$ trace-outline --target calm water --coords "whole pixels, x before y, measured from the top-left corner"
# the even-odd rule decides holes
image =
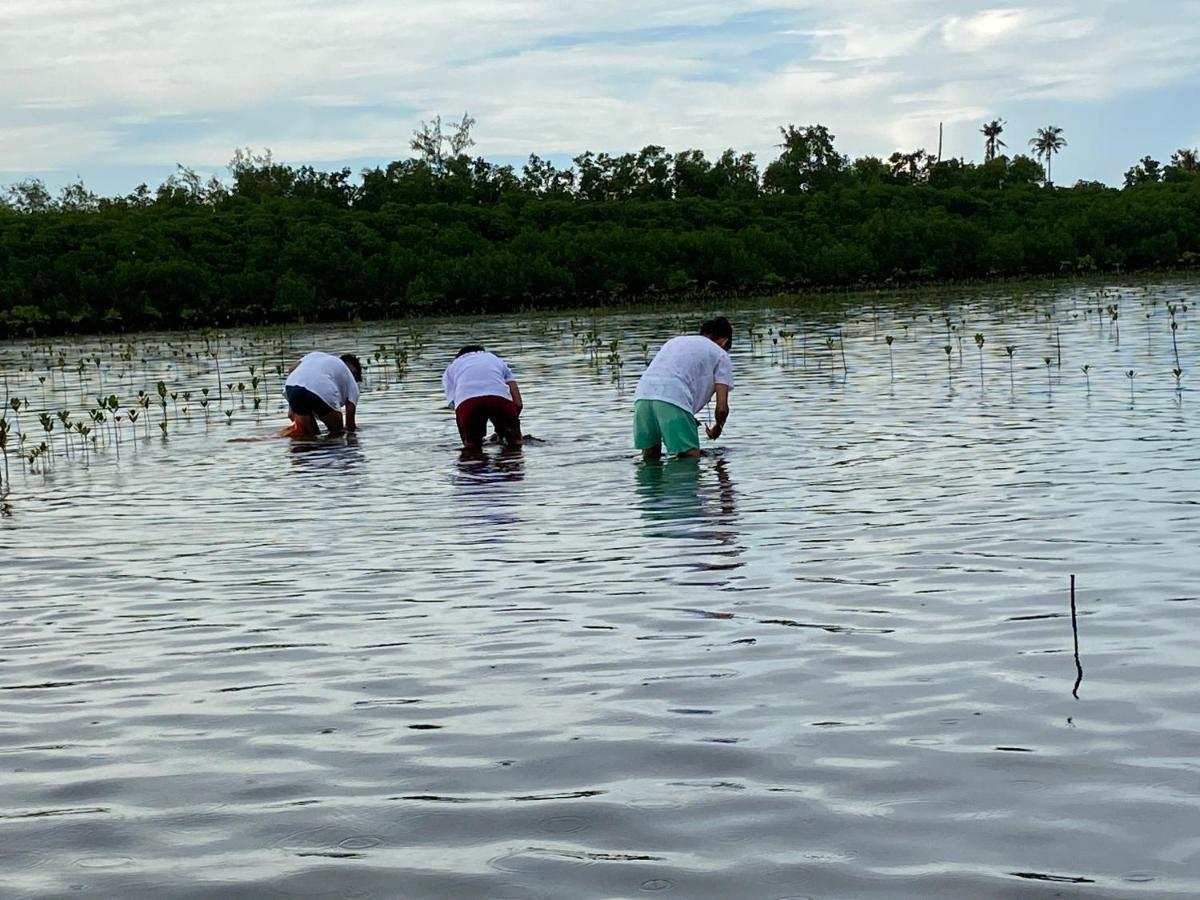
[[[198,389],[218,384],[198,335],[8,344],[0,354],[29,448],[43,439],[37,411],[67,408],[86,423],[81,394],[153,395],[138,423],[121,422],[120,459],[108,424],[85,462],[79,444],[23,465],[10,438],[10,487],[0,520],[0,897],[845,897],[1190,897],[1200,894],[1198,494],[1196,285],[1174,283],[1022,296],[934,297],[899,314],[865,308],[823,321],[783,307],[736,313],[735,388],[728,431],[704,460],[643,467],[628,446],[632,386],[649,350],[699,317],[670,315],[484,320],[269,333],[233,332],[211,346],[239,401],[213,399],[206,424]],[[407,374],[373,363],[354,441],[243,441],[285,425],[274,366],[311,347],[371,352],[398,340],[409,352]],[[519,454],[462,462],[438,380],[453,347],[479,339],[511,359],[526,398],[525,429],[542,439]],[[1167,302],[1189,304],[1177,314],[1183,390],[1177,392]],[[1069,585],[1076,574],[1081,683],[1076,687]],[[166,441],[154,382],[193,396],[168,402]],[[624,390],[612,384],[609,340],[623,357]],[[256,415],[248,365],[262,378]],[[974,333],[985,335],[983,388]],[[593,330],[602,344],[593,359],[582,343]]]

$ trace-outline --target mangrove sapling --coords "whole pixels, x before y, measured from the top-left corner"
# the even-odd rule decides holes
[[[81,422],[77,422],[74,427],[80,439],[80,445],[83,451],[84,461],[85,467],[88,463],[88,438],[91,432],[91,428],[85,425]]]
[[[46,437],[41,446],[49,450],[49,442],[54,425],[53,420],[48,413],[43,412],[39,414],[39,420],[45,433]]]
[[[985,341],[984,335],[980,333],[974,333],[974,340],[977,346],[979,355],[980,382],[982,391],[984,384],[983,348]]]
[[[146,414],[143,419],[145,433],[145,437],[148,441],[150,435],[149,430],[149,419],[148,410],[150,402],[150,396],[144,392],[139,391],[138,403],[141,408],[142,412]]]
[[[156,389],[158,394],[162,413],[162,418],[161,425],[164,436],[166,432],[165,425],[167,421],[167,397],[168,391],[164,381],[159,380],[156,385]]]
[[[888,349],[889,357],[890,380],[894,383],[894,360],[892,347],[894,340],[893,335],[887,334],[884,339]]]
[[[11,428],[6,418],[0,414],[0,454],[3,458],[4,474],[4,483],[7,484],[9,480],[8,447],[9,436]]]
[[[58,410],[57,415],[63,427],[64,449],[64,455],[69,458],[71,454],[70,449],[69,436],[72,426],[69,420],[71,415],[70,410]]]
[[[1175,364],[1175,368],[1181,371],[1181,366],[1177,344],[1177,339],[1176,334],[1178,327],[1178,323],[1176,319],[1177,308],[1172,304],[1167,306],[1170,316],[1170,326]]]
[[[9,402],[9,406],[13,411],[14,425],[19,435],[20,432],[19,412],[22,406],[21,399],[16,397],[12,397]]]

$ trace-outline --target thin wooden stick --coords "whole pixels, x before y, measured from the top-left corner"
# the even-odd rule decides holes
[[[1077,677],[1073,689],[1073,696],[1078,699],[1078,691],[1083,678],[1083,671],[1080,660],[1075,590],[1075,576],[1073,573],[1070,577],[1070,598],[1072,625],[1074,644],[1074,657],[1077,670]]]

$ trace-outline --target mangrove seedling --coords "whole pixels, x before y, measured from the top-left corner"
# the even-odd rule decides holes
[[[69,410],[61,410],[56,413],[63,426],[64,448],[65,455],[70,455],[69,433],[72,427],[70,421],[71,414]]]
[[[983,348],[985,340],[983,333],[975,333],[974,338],[979,354],[979,361],[981,390],[984,385]]]
[[[1013,357],[1016,349],[1015,345],[1006,345],[1004,348],[1008,357],[1010,372],[1010,392],[1014,390],[1013,371]]]
[[[1181,369],[1177,344],[1176,334],[1178,326],[1176,319],[1176,307],[1173,305],[1169,305],[1168,310],[1170,314],[1170,326],[1175,363],[1176,369]]]
[[[1053,358],[1049,356],[1042,357],[1046,368],[1048,383],[1048,389],[1052,390],[1051,366],[1052,364]]]
[[[1126,376],[1129,380],[1131,404],[1132,405],[1134,401],[1134,379],[1136,375],[1136,371],[1131,369],[1126,371]]]
[[[11,428],[7,420],[4,416],[0,416],[0,453],[3,457],[4,471],[4,480],[6,484],[9,479],[8,460],[7,453],[9,436]]]
[[[894,362],[892,346],[895,338],[890,334],[886,334],[884,339],[888,348],[889,356],[890,379],[894,382]]]
[[[1086,364],[1081,367],[1081,370],[1085,376],[1085,380],[1087,391],[1090,395],[1090,364]]]
[[[952,346],[949,344],[945,344],[943,348],[947,360],[948,374],[948,378],[952,379],[952,364],[951,360]]]

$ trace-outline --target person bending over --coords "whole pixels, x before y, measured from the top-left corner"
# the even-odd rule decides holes
[[[523,406],[519,388],[512,371],[503,359],[478,345],[469,345],[462,348],[443,374],[443,387],[450,406],[455,412],[457,426],[465,451],[478,451],[482,449],[489,420],[504,444],[512,449],[522,446],[520,416]]]
[[[356,415],[362,371],[359,359],[353,354],[334,355],[318,351],[307,354],[292,366],[285,383],[284,392],[289,405],[289,415],[293,423],[291,434],[297,437],[316,437],[319,433],[318,420],[325,424],[330,434],[356,430]]]
[[[634,441],[645,461],[660,459],[664,443],[667,453],[684,457],[697,457],[701,454],[696,415],[716,393],[715,423],[705,428],[710,439],[719,438],[729,414],[729,393],[733,386],[732,366],[728,352],[732,346],[733,328],[724,316],[703,323],[698,335],[674,337],[663,345],[640,378],[635,392]]]

